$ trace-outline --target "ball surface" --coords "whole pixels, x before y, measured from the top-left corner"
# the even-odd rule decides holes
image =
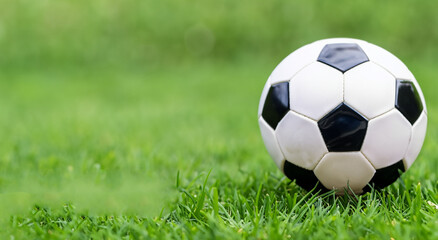
[[[276,67],[267,80],[261,96],[258,113],[258,119],[262,137],[269,154],[279,168],[288,177],[306,190],[315,188],[335,190],[342,194],[346,188],[349,192],[360,193],[369,190],[369,185],[381,189],[392,183],[405,171],[410,167],[420,152],[425,136],[427,124],[427,112],[424,97],[417,81],[405,65],[396,57],[387,51],[377,46],[361,40],[338,38],[317,41],[302,47],[290,54]]]

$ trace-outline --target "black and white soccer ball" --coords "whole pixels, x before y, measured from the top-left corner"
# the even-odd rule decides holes
[[[308,191],[313,188],[334,189],[342,194],[346,189],[358,193],[369,190],[370,185],[381,189],[392,183],[399,177],[399,173],[407,170],[418,156],[424,141],[427,124],[427,112],[424,97],[417,81],[405,65],[396,57],[387,51],[377,46],[361,40],[337,38],[317,41],[302,47],[290,54],[277,66],[269,77],[263,90],[258,111],[258,119],[262,137],[270,156],[286,176]]]

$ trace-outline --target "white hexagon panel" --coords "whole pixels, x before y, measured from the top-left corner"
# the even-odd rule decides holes
[[[396,82],[395,77],[381,67],[371,62],[366,62],[352,69],[345,73],[345,78],[344,101],[369,119],[373,118],[386,112],[394,108],[395,100],[395,92]]]
[[[263,141],[269,154],[276,164],[279,169],[281,170],[283,169],[284,157],[282,153],[278,144],[276,136],[274,131],[266,122],[262,117],[259,117],[259,125]]]
[[[418,156],[422,147],[425,138],[427,126],[427,116],[425,112],[423,111],[419,118],[413,126],[412,131],[412,136],[404,159],[405,169],[407,170],[412,164]]]
[[[361,193],[363,189],[373,177],[375,170],[365,157],[359,152],[330,152],[324,156],[314,170],[316,176],[323,185],[328,189],[340,190],[337,192],[342,195],[344,189],[350,189],[357,193]]]
[[[369,121],[368,126],[367,133],[364,140],[361,151],[363,153],[376,169],[387,167],[403,159],[404,156],[408,147],[411,135],[411,125],[401,113],[398,110],[395,109]]]
[[[392,74],[395,78],[400,79],[408,80],[412,81],[419,92],[420,97],[423,105],[426,110],[426,105],[425,100],[418,83],[413,75],[404,63],[394,55],[388,51],[380,47],[370,43],[366,42],[362,42],[360,45],[367,55],[370,61],[377,64]]]
[[[290,89],[290,108],[295,111],[313,119],[317,121],[343,101],[343,76],[341,72],[325,64],[318,62],[314,62],[303,69],[294,76],[289,83]]]
[[[310,44],[302,47],[293,52],[280,62],[271,74],[270,76],[272,85],[273,84],[280,82],[288,81],[298,72],[306,66],[316,61],[316,60],[322,49],[325,44],[321,43],[315,43]]]
[[[380,47],[373,44],[366,42],[362,42],[364,43],[360,43],[361,48],[365,51],[370,61],[379,65],[384,68],[389,72],[394,75],[395,78],[412,79],[413,77],[412,73],[408,69],[403,62],[391,53],[384,49]]]
[[[275,132],[281,149],[286,159],[290,162],[304,169],[312,170],[325,153],[328,152],[316,122],[308,118],[291,111],[290,111],[279,123]]]

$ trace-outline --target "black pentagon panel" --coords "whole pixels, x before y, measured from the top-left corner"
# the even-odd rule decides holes
[[[316,191],[320,190],[325,191],[327,190],[319,183],[319,181],[316,176],[312,170],[308,170],[295,165],[295,164],[288,162],[290,161],[285,161],[284,165],[284,169],[283,169],[286,176],[291,180],[295,180],[297,185],[308,191],[309,191],[316,187]]]
[[[367,56],[358,44],[352,43],[336,43],[334,44],[327,44],[322,50],[318,58],[318,61],[324,63],[341,71],[341,72],[345,72],[354,67],[362,63],[369,61]]]
[[[317,122],[324,140],[329,151],[334,152],[359,151],[361,148],[365,136],[368,123],[367,119],[344,103],[342,103],[333,110]]]
[[[378,169],[376,171],[373,177],[370,181],[369,184],[377,189],[382,189],[396,181],[400,176],[400,172],[405,172],[405,168],[403,162],[403,160],[400,160],[392,165],[384,168]],[[363,190],[367,192],[371,190],[369,186],[368,186]]]
[[[410,81],[402,80],[397,79],[396,84],[396,97],[395,106],[406,118],[409,122],[413,125],[420,115],[423,110],[423,106],[418,92],[414,84]]]
[[[263,108],[262,115],[266,122],[274,129],[275,129],[279,122],[285,115],[289,110],[289,82],[281,82],[283,83],[278,83],[271,86],[267,95]]]

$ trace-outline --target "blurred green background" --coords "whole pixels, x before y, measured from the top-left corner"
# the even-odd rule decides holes
[[[100,0],[54,1],[48,0],[34,1],[18,0],[16,1],[2,1],[0,30],[1,66],[12,68],[33,66],[37,68],[85,66],[122,66],[137,67],[142,69],[154,67],[174,68],[189,60],[208,60],[228,62],[246,57],[253,58],[275,63],[297,47],[317,39],[342,36],[360,38],[377,44],[394,52],[406,61],[416,61],[435,56],[438,33],[435,1],[430,0],[422,1],[341,1],[334,3],[330,1],[230,1],[184,1],[180,0],[148,1],[119,0],[111,1]]]
[[[199,1],[165,0],[161,1],[105,0],[56,1],[52,0],[0,0],[0,210],[5,217],[26,212],[35,204],[56,205],[71,201],[77,208],[99,212],[133,212],[151,216],[156,215],[173,200],[178,191],[174,188],[177,172],[186,183],[203,172],[212,171],[212,177],[226,175],[243,180],[247,172],[262,174],[269,172],[281,176],[264,149],[256,119],[258,100],[265,81],[276,65],[291,52],[301,46],[319,39],[334,37],[349,37],[363,39],[389,50],[407,64],[423,88],[429,111],[429,128],[425,146],[419,160],[408,173],[420,179],[436,179],[436,157],[437,137],[436,118],[438,59],[438,4],[435,0],[413,1],[347,1],[251,1],[247,0]]]

